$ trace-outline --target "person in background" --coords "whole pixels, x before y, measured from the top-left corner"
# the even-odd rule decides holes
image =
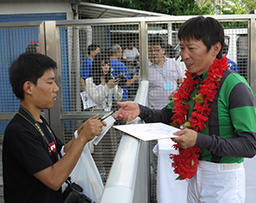
[[[167,106],[160,110],[154,110],[130,101],[117,103],[121,108],[116,112],[115,117],[129,122],[138,116],[146,122],[161,122],[182,128],[173,134],[178,136],[171,139],[178,144],[180,148],[191,154],[191,147],[195,147],[201,149],[198,166],[194,165],[196,161],[185,159],[183,164],[188,165],[177,169],[181,170],[186,167],[192,167],[196,169],[188,181],[187,203],[210,202],[222,203],[225,202],[234,202],[245,203],[245,172],[243,164],[244,157],[252,158],[256,153],[256,116],[254,103],[255,97],[252,90],[245,79],[241,76],[229,70],[228,65],[227,58],[222,55],[222,49],[224,42],[224,30],[222,26],[215,18],[199,16],[187,20],[181,27],[178,32],[178,37],[180,41],[180,54],[187,68],[186,77],[174,95],[172,100]]]
[[[139,61],[139,57],[140,55],[138,49],[135,47],[133,42],[131,41],[129,41],[126,49],[124,49],[123,53],[123,57],[122,57],[127,67],[129,74],[132,75],[136,74]]]
[[[110,111],[112,107],[113,98],[118,101],[122,99],[123,90],[119,85],[118,87],[119,80],[114,79],[111,74],[110,65],[110,57],[108,52],[103,52],[97,55],[96,55],[93,61],[92,70],[92,77],[87,78],[85,82],[86,84],[86,90],[88,94],[88,99],[92,101],[91,102],[96,104],[97,105],[93,108],[96,109],[102,109],[106,111]]]
[[[126,49],[124,49],[123,53],[123,57],[121,57],[125,60],[130,61],[134,61],[139,60],[139,56],[140,56],[138,49],[134,46],[134,42],[130,41],[126,44],[128,44]]]
[[[100,53],[100,48],[99,46],[95,44],[92,44],[88,46],[88,55],[85,59],[82,64],[80,75],[80,84],[83,91],[87,90],[86,89],[85,84],[85,79],[92,76],[92,63],[95,56],[99,53]]]
[[[121,63],[122,53],[122,49],[120,45],[118,44],[114,44],[112,47],[112,54],[110,58],[110,62],[111,70],[112,75],[116,78],[120,78],[120,80],[126,80],[126,81],[123,88],[123,95],[122,99],[128,99],[128,91],[127,87],[131,86],[132,84],[138,80],[139,76],[136,74],[135,73],[131,79],[131,77],[127,70],[127,69],[124,63],[122,61]]]
[[[238,73],[238,69],[237,64],[233,61],[231,59],[227,58],[228,62],[228,68],[231,70],[236,71],[234,72]],[[223,47],[223,55],[226,56],[227,56],[228,52],[228,45],[224,44]]]
[[[148,45],[149,47],[149,58],[151,63],[149,67],[149,88],[148,97],[149,107],[156,109],[160,109],[170,102],[171,95],[175,92],[179,82],[181,82],[184,76],[181,69],[174,59],[167,58],[164,56],[165,52],[165,46],[161,37],[156,35],[149,37]]]
[[[27,47],[26,46],[26,51],[24,52],[29,53],[39,53],[39,42],[37,41],[31,41]]]
[[[123,90],[119,83],[122,83],[122,81],[113,78],[110,68],[110,55],[108,51],[104,51],[95,56],[93,62],[92,73],[92,77],[87,78],[85,82],[86,84],[86,91],[88,95],[88,102],[94,105],[91,109],[93,111],[114,111],[115,106],[117,101],[122,101]],[[105,182],[109,174],[110,167],[109,167],[114,159],[118,144],[118,135],[116,133],[114,128],[110,128],[107,133],[96,146],[92,143],[89,143],[89,148],[92,153],[97,154],[97,156],[101,161],[97,165],[99,168],[102,179]]]
[[[56,62],[47,56],[37,53],[24,53],[17,58],[12,64],[9,71],[9,76],[13,91],[16,96],[20,101],[20,106],[19,111],[8,124],[5,130],[3,144],[3,152],[2,156],[3,168],[4,198],[6,203],[12,203],[16,202],[23,203],[64,203],[62,192],[62,186],[69,176],[79,159],[85,145],[96,136],[100,135],[102,128],[105,124],[98,120],[98,115],[94,116],[83,123],[77,131],[77,138],[74,138],[65,145],[55,135],[48,123],[40,114],[42,110],[52,108],[56,100],[59,88],[55,81]],[[66,154],[59,159],[59,154],[63,149]]]

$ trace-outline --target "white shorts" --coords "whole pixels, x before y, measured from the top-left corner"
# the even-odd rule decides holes
[[[245,203],[245,172],[244,168],[243,163],[223,164],[219,163],[215,163],[204,161],[199,161],[199,163],[196,175],[188,181],[188,187],[187,202],[190,203]]]

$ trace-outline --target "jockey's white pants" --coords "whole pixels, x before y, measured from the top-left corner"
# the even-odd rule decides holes
[[[244,168],[243,163],[223,164],[219,163],[215,163],[204,161],[199,161],[199,163],[196,175],[188,181],[188,185],[187,202],[190,203],[245,203],[245,172]]]

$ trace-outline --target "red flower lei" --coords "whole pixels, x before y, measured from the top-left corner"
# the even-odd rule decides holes
[[[170,124],[177,127],[183,126],[192,129],[198,132],[202,131],[206,126],[207,121],[211,111],[210,106],[217,92],[217,90],[220,85],[220,81],[224,74],[227,69],[228,65],[227,59],[224,55],[221,60],[215,59],[213,64],[211,65],[207,74],[208,77],[202,81],[202,82],[196,96],[193,98],[195,103],[191,117],[187,121],[186,118],[189,108],[188,102],[191,98],[190,94],[192,93],[195,87],[199,82],[199,80],[196,74],[186,71],[186,77],[181,85],[177,91],[173,96],[174,100],[173,104],[174,106],[172,119],[173,123]],[[195,175],[199,161],[198,160],[201,150],[199,147],[191,147],[186,149],[182,149],[178,144],[175,144],[174,147],[179,150],[179,154],[170,154],[170,157],[173,161],[172,165],[174,168],[174,172],[180,176],[176,179],[182,180],[186,178],[190,179]]]

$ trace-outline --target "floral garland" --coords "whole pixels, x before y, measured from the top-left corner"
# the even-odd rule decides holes
[[[217,92],[218,87],[220,86],[220,82],[228,66],[227,58],[223,55],[222,59],[215,59],[213,64],[211,65],[207,74],[208,77],[202,81],[202,82],[196,96],[192,99],[196,102],[195,103],[191,117],[187,121],[186,118],[189,108],[188,102],[191,98],[190,94],[193,92],[196,85],[199,84],[199,80],[196,74],[192,73],[186,72],[186,77],[181,85],[177,91],[173,96],[174,100],[173,104],[174,106],[172,119],[173,123],[170,124],[177,127],[183,126],[194,130],[198,132],[202,131],[206,126],[207,121],[211,111],[210,106]],[[190,179],[195,175],[199,161],[198,160],[201,150],[199,147],[191,147],[186,149],[182,149],[177,143],[174,146],[175,149],[179,150],[179,154],[170,154],[170,157],[173,161],[172,165],[174,168],[174,172],[180,176],[176,179],[182,180],[186,178]]]

